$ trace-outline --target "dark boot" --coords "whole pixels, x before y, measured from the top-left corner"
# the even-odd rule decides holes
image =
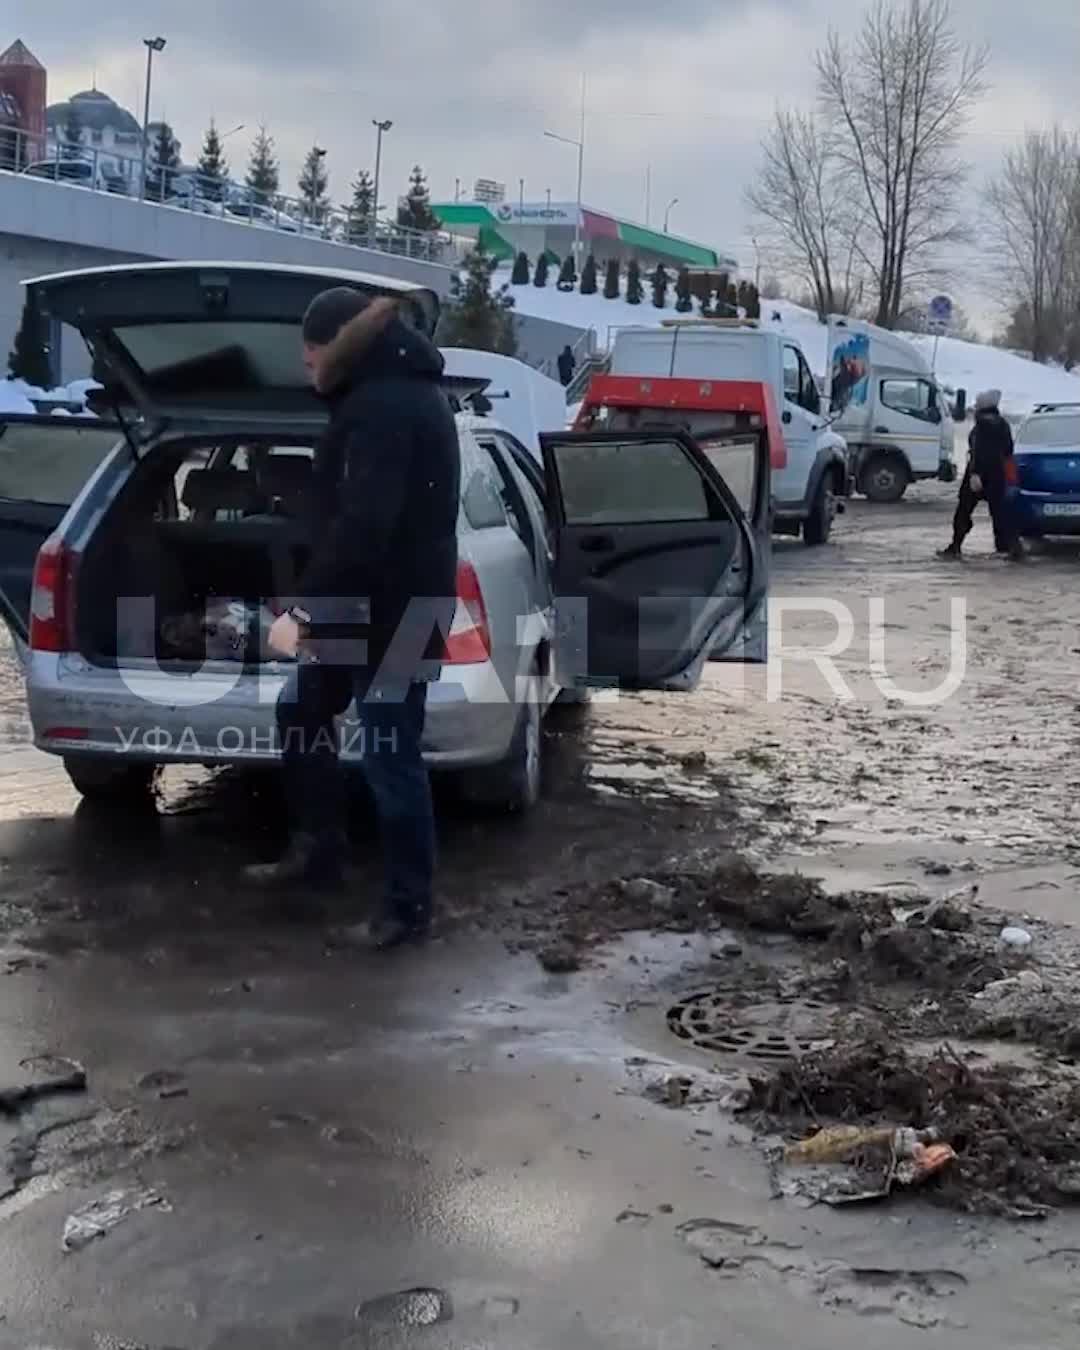
[[[945,548],[939,551],[937,555],[940,559],[957,560],[962,560],[962,555],[961,546],[954,542]]]
[[[277,862],[268,864],[255,864],[244,869],[244,878],[251,885],[267,890],[300,887],[318,889],[338,889],[344,882],[343,866],[344,850],[337,835],[322,837],[303,832],[298,832],[293,835],[285,852]]]
[[[1024,562],[1027,558],[1027,552],[1022,543],[1019,539],[1015,539],[1008,548],[1007,556],[1010,562]]]
[[[334,936],[334,942],[338,945],[375,953],[387,952],[408,945],[420,945],[429,937],[431,929],[430,917],[422,914],[411,918],[389,910],[384,910],[368,923],[352,926],[339,930]]]

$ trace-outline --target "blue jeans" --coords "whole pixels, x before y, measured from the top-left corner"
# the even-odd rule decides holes
[[[421,752],[428,687],[422,682],[400,687],[373,687],[369,671],[301,661],[277,700],[277,722],[282,746],[286,788],[294,828],[316,838],[320,866],[340,867],[345,841],[345,798],[338,756],[339,738],[334,721],[356,700],[356,722],[345,724],[344,735],[362,756],[362,769],[374,799],[384,860],[387,913],[411,923],[426,923],[431,917],[436,844],[430,780]]]

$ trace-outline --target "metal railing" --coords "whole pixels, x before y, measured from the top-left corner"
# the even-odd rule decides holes
[[[41,136],[24,129],[0,126],[0,172],[26,175],[68,186],[133,198],[138,201],[248,225],[450,266],[461,262],[462,250],[458,240],[443,231],[418,231],[387,220],[359,214],[353,207],[308,201],[275,193],[262,193],[232,179],[203,176],[183,166],[147,165],[145,187],[140,143],[139,154],[126,154],[121,150]]]

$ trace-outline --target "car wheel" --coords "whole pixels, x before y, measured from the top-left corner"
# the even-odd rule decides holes
[[[530,680],[530,694],[521,707],[511,744],[505,757],[496,764],[468,771],[462,777],[461,784],[463,797],[471,806],[507,814],[524,814],[537,804],[542,793],[543,775],[542,742],[542,713],[537,679]]]
[[[803,539],[806,546],[815,547],[824,545],[829,539],[836,513],[836,500],[831,476],[827,473],[820,484],[812,507],[803,527]]]
[[[909,481],[909,476],[904,462],[894,455],[879,454],[872,457],[863,468],[860,478],[860,491],[871,501],[882,504],[896,503],[904,497]]]
[[[65,769],[75,789],[87,800],[108,803],[122,804],[146,796],[151,792],[157,772],[157,765],[141,763],[135,764],[116,763],[101,758],[73,756],[64,760]]]

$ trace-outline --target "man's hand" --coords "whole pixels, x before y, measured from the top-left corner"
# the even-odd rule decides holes
[[[271,649],[282,656],[291,659],[296,657],[301,637],[301,628],[291,613],[285,612],[277,617],[270,629],[268,639]]]
[[[978,494],[982,493],[982,481],[978,474],[972,473],[970,480],[970,486],[973,493]]]

